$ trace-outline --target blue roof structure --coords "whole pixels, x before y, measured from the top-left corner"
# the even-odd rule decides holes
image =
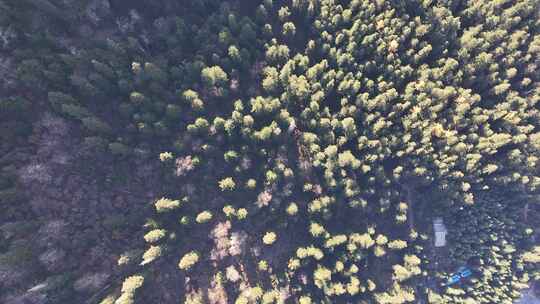
[[[473,274],[471,269],[470,269],[466,267],[460,267],[455,274],[452,275],[448,280],[446,284],[447,285],[452,285],[457,283],[463,279],[469,277]]]
[[[452,276],[448,279],[447,284],[447,285],[451,285],[459,282],[461,278],[458,274]]]

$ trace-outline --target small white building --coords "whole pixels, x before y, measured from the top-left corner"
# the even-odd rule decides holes
[[[448,231],[447,230],[446,226],[445,226],[442,218],[438,217],[433,220],[433,224],[434,236],[435,237],[434,242],[435,247],[444,247],[446,244],[446,235]]]

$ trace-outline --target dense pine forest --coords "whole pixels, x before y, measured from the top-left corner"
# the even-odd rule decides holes
[[[130,0],[0,0],[0,304],[173,304],[329,303],[392,304],[412,303],[515,304],[524,292],[540,293],[540,1],[534,0]],[[445,225],[443,244],[437,242],[434,221]]]

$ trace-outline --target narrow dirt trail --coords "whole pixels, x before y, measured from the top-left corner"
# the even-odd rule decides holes
[[[407,211],[407,219],[409,230],[413,230],[415,228],[414,219],[414,197],[413,190],[407,187],[406,189],[407,195],[407,202],[408,206]]]

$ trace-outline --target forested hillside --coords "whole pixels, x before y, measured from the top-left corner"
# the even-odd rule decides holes
[[[526,288],[540,289],[540,0],[264,0],[260,1],[178,0],[0,0],[0,255],[0,303],[168,304],[333,303],[391,304],[414,303],[513,304]],[[433,221],[439,218],[447,227],[446,244],[435,247]],[[466,269],[472,273],[451,280]]]

